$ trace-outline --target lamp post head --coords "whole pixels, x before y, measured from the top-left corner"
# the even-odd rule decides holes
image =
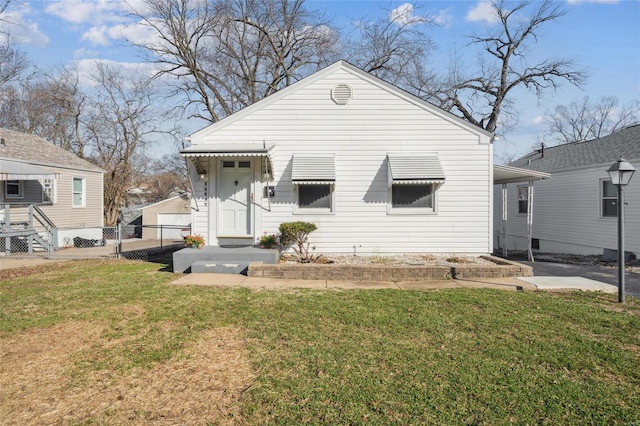
[[[620,159],[610,167],[607,171],[611,179],[613,185],[624,186],[628,184],[631,178],[636,170],[632,165],[621,157]]]

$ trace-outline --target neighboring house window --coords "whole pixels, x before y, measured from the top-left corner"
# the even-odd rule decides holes
[[[48,203],[56,203],[56,196],[57,198],[56,189],[56,183],[55,179],[44,179],[41,181],[42,189],[42,201]]]
[[[434,189],[432,184],[392,184],[391,193],[391,201],[392,209],[405,209],[416,208],[433,210],[434,205],[433,200]]]
[[[295,187],[297,187],[297,208],[298,212],[307,212],[311,213],[322,212],[333,212],[333,184],[300,184]]]
[[[23,181],[17,180],[8,180],[5,184],[5,198],[23,198]]]
[[[602,180],[602,185],[601,200],[602,209],[601,211],[602,217],[617,217],[617,190],[616,186],[612,184],[611,180]]]
[[[86,194],[85,179],[83,178],[73,177],[73,207],[86,207],[85,198]]]
[[[521,214],[526,214],[528,210],[528,187],[526,186],[518,186],[518,213]]]

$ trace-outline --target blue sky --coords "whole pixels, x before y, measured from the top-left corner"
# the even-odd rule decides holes
[[[529,53],[531,58],[558,57],[573,57],[591,75],[582,90],[568,85],[539,99],[523,90],[519,90],[514,98],[519,116],[518,124],[503,139],[496,142],[495,150],[498,157],[525,154],[544,130],[539,118],[559,104],[565,104],[587,95],[594,99],[604,95],[617,96],[622,103],[640,98],[640,0],[565,0],[565,6],[569,13],[558,20],[543,27],[537,42]],[[139,62],[136,52],[125,44],[119,35],[130,22],[121,0],[14,0],[9,11],[13,25],[9,29],[34,62],[43,67],[54,66],[78,61],[82,68],[96,60],[107,60],[121,63],[125,66]],[[340,26],[346,27],[354,20],[387,15],[388,10],[398,7],[414,7],[415,13],[427,14],[434,17],[439,26],[432,28],[430,33],[437,46],[430,62],[436,71],[444,72],[453,56],[462,57],[468,66],[474,66],[474,53],[469,50],[467,35],[493,26],[492,16],[487,13],[486,1],[476,0],[443,1],[433,0],[414,1],[322,0],[308,0],[311,7],[323,10]],[[127,27],[128,37],[144,37],[133,27]],[[135,6],[139,0],[128,0]]]

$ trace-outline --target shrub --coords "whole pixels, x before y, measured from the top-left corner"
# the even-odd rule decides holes
[[[277,245],[277,236],[274,234],[268,234],[265,232],[261,237],[259,241],[260,246],[267,248],[271,248],[276,245]]]
[[[317,229],[317,226],[313,223],[297,221],[298,222],[290,222],[282,223],[279,228],[281,234],[280,238],[282,246],[286,249],[291,248],[294,252],[296,260],[301,263],[311,263],[317,257],[309,253],[309,241],[308,243],[309,234]]]

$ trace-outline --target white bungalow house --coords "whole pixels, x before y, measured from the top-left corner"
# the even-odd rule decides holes
[[[422,100],[345,62],[340,61],[192,135],[190,147],[181,151],[181,155],[189,159],[192,184],[192,233],[203,235],[208,246],[255,244],[264,233],[277,233],[280,223],[294,221],[314,222],[318,227],[309,240],[318,253],[366,254],[419,252],[484,254],[493,252],[493,163],[492,134]]]
[[[617,188],[611,184],[607,169],[622,156],[640,171],[640,124],[623,129],[603,138],[549,147],[534,151],[511,163],[511,166],[529,169],[537,173],[551,173],[551,178],[533,183],[532,190],[536,193],[533,205],[533,225],[531,235],[527,234],[527,208],[531,208],[528,200],[529,186],[517,183],[509,184],[507,190],[509,205],[507,214],[509,218],[505,230],[500,229],[502,218],[496,213],[496,248],[506,245],[509,250],[526,250],[529,242],[533,249],[543,252],[588,255],[617,250]],[[640,257],[640,176],[637,172],[625,189],[625,250]]]

